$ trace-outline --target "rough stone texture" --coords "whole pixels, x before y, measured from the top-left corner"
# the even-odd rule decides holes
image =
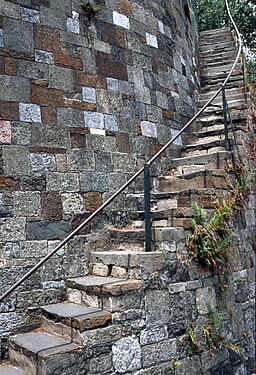
[[[192,105],[197,93],[197,40],[194,9],[190,10],[190,21],[184,13],[183,2],[119,0],[95,1],[102,7],[97,19],[88,24],[79,1],[63,0],[0,0],[0,242],[0,277],[1,291],[10,286],[44,256],[96,209],[172,136],[176,136],[180,128],[193,113]],[[106,327],[83,332],[80,338],[84,346],[80,353],[52,356],[40,371],[46,375],[100,375],[111,374],[156,375],[171,374],[172,359],[181,362],[175,374],[253,374],[253,338],[254,328],[252,271],[254,264],[248,241],[252,234],[245,228],[237,258],[237,273],[230,289],[224,297],[232,316],[224,318],[223,333],[227,339],[240,345],[248,361],[232,354],[223,348],[208,359],[205,349],[188,357],[189,341],[185,333],[185,322],[196,325],[200,343],[205,341],[199,328],[209,323],[210,308],[218,308],[221,303],[216,278],[188,262],[184,244],[186,235],[184,230],[168,229],[176,226],[188,228],[187,211],[182,210],[193,197],[165,196],[158,202],[159,220],[155,235],[164,257],[155,256],[153,263],[143,254],[131,257],[129,266],[112,257],[107,266],[100,259],[94,264],[88,263],[89,252],[96,250],[102,251],[117,246],[119,250],[141,250],[141,243],[136,243],[136,230],[125,231],[122,236],[130,240],[126,243],[112,244],[105,227],[115,225],[124,228],[129,222],[128,211],[142,211],[143,203],[143,179],[139,178],[135,185],[130,186],[112,206],[82,231],[79,236],[63,248],[38,272],[0,306],[0,351],[2,359],[6,354],[7,336],[23,326],[40,319],[30,308],[41,304],[56,303],[66,298],[65,279],[87,275],[90,269],[95,275],[129,278],[139,277],[139,281],[125,281],[126,288],[115,285],[103,287],[104,295],[99,298],[79,290],[68,290],[68,295],[78,303],[89,302],[112,312],[112,322]],[[164,154],[159,163],[152,170],[153,177],[161,170],[168,170],[169,162]],[[255,216],[252,208],[245,215],[246,225],[255,231]],[[168,154],[177,153],[185,140],[178,138]],[[138,226],[144,219],[140,217],[133,222]],[[170,216],[162,217],[167,207]],[[174,215],[179,209],[180,218]]]
[[[127,373],[125,372],[136,370],[141,368],[141,348],[138,341],[135,337],[126,337],[116,342],[116,343],[113,347],[113,364],[116,371],[120,373]]]

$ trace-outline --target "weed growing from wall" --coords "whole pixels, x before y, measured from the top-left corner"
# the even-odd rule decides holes
[[[210,309],[209,318],[209,323],[201,327],[198,327],[193,323],[186,322],[185,326],[185,330],[189,340],[190,346],[187,351],[188,355],[192,355],[200,352],[209,351],[210,355],[214,357],[214,350],[221,349],[223,346],[248,360],[247,359],[239,346],[227,340],[226,336],[222,332],[222,326],[227,312],[220,312],[214,309]],[[197,333],[200,337],[202,333],[202,335],[206,340],[199,340],[197,337]]]
[[[235,235],[233,231],[233,219],[242,213],[247,206],[250,193],[250,178],[243,164],[230,161],[227,164],[227,171],[229,175],[227,181],[228,193],[225,198],[219,199],[216,204],[212,214],[210,218],[207,217],[206,212],[202,206],[195,202],[193,206],[194,212],[194,217],[191,222],[192,228],[192,233],[189,237],[187,243],[188,248],[191,258],[200,264],[201,266],[216,270],[219,278],[220,289],[225,290],[227,276],[231,271],[230,262],[234,247],[234,239]]]

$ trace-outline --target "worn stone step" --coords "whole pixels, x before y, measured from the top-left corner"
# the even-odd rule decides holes
[[[219,140],[217,141],[211,142],[204,144],[190,144],[182,147],[182,155],[183,157],[194,156],[202,156],[209,153],[216,153],[219,151],[225,151],[225,141],[223,140]]]
[[[66,303],[60,303],[43,306],[40,307],[40,311],[42,316],[42,324],[45,331],[52,334],[60,335],[66,339],[73,340],[76,344],[81,344],[80,332],[106,326],[110,321],[111,323],[112,316],[109,312],[92,307],[79,305],[74,303],[64,302]]]
[[[245,94],[243,93],[239,93],[235,94],[235,93],[232,95],[230,95],[226,97],[229,106],[229,103],[233,103],[238,101],[243,102],[245,101]],[[219,96],[213,100],[210,106],[214,106],[215,105],[220,106],[224,105],[223,104],[222,96]],[[206,104],[208,100],[206,99],[200,99],[198,104],[199,106],[199,108],[201,108]]]
[[[68,287],[67,291],[68,301],[76,303],[88,304],[91,306],[104,309],[110,312],[115,312],[122,304],[122,308],[128,308],[131,301],[139,299],[140,301],[141,295],[142,281],[137,279],[126,279],[109,277],[87,276],[70,279],[67,282]]]
[[[202,125],[197,128],[201,129],[216,125],[216,126],[223,127],[224,123],[223,116],[223,112],[222,110],[220,111],[215,111],[214,113],[208,114],[203,114],[195,124],[196,125]],[[245,126],[247,122],[247,115],[245,111],[241,110],[235,110],[235,109],[231,111],[232,119],[233,123],[239,125]]]
[[[217,196],[217,192],[215,188],[198,188],[194,189],[186,189],[178,191],[174,191],[156,192],[152,193],[152,199],[156,199],[158,201],[163,200],[167,200],[171,199],[177,201],[177,208],[179,209],[191,207],[192,203],[195,201],[201,202],[204,200],[207,208],[207,202],[210,201],[209,197],[213,196]],[[167,213],[163,210],[164,211],[153,211],[152,214],[153,218],[161,218],[166,217]],[[174,209],[169,209],[170,212]]]
[[[219,35],[223,35],[228,33],[230,34],[231,32],[229,27],[224,27],[222,28],[218,28],[209,30],[201,31],[199,34],[202,39],[202,37],[205,38]]]
[[[206,47],[206,46],[215,45],[218,43],[222,43],[233,42],[233,38],[231,33],[224,33],[226,34],[215,36],[209,37],[204,37],[200,36],[199,41],[199,47],[200,49]]]
[[[141,289],[141,283],[139,280],[135,280],[110,277],[88,276],[74,278],[67,280],[67,286],[70,288],[86,291],[87,293],[95,295],[112,296],[117,296],[126,293],[135,291]]]
[[[234,41],[225,41],[219,40],[221,41],[215,42],[202,44],[201,43],[199,47],[200,55],[204,56],[206,54],[213,54],[218,53],[222,51],[231,51],[235,49],[235,46]]]
[[[234,52],[236,49],[234,45],[234,42],[229,42],[225,43],[218,43],[206,45],[201,48],[200,49],[200,56],[203,58],[210,55],[214,57],[215,56],[216,56],[220,53]],[[224,64],[225,63],[225,59],[223,59]]]
[[[239,100],[228,101],[228,106],[231,111],[236,110],[242,111],[247,110],[248,110],[249,106],[249,104],[242,100],[243,99]],[[210,114],[221,115],[223,112],[222,106],[222,102],[220,102],[213,105],[211,105],[205,109],[204,114],[204,115],[208,116]],[[232,116],[232,111],[231,114]]]
[[[25,373],[21,370],[11,364],[10,362],[4,361],[5,362],[0,362],[0,375],[25,375]]]
[[[221,125],[217,128],[213,129],[204,128],[204,130],[199,132],[199,131],[189,134],[186,135],[186,145],[195,144],[199,145],[223,140],[225,137],[224,125],[225,124]],[[235,123],[234,126],[236,133],[241,131],[245,133],[248,130],[246,126],[243,126],[239,124]],[[228,132],[230,140],[231,139],[233,138],[233,132],[231,127],[229,124],[228,128]]]
[[[170,236],[169,237],[173,240],[175,241],[180,239],[180,235],[178,235],[178,228],[169,226],[168,228],[164,228],[169,231]],[[136,233],[137,229],[135,227],[133,230],[129,230],[127,234],[126,235],[127,241],[132,241],[133,236],[137,234]],[[123,231],[122,229],[116,229],[115,232],[118,237],[121,235],[122,235]],[[143,229],[139,230],[142,231],[144,235],[144,239],[145,237],[145,230]],[[158,230],[160,228],[156,228],[154,232],[155,234],[157,229]],[[167,190],[170,191],[170,190],[171,189]],[[182,229],[184,228],[179,228]]]
[[[90,257],[91,266],[92,270],[92,273],[96,272],[96,274],[101,273],[101,276],[121,277],[132,278],[148,278],[154,272],[160,271],[164,263],[163,254],[162,252],[150,252],[124,251],[92,251]]]
[[[223,188],[227,185],[226,177],[226,173],[221,170],[206,170],[197,172],[174,176],[167,176],[159,178],[159,190],[163,192],[166,191],[172,191],[183,190],[187,188],[195,189],[198,188],[213,188],[211,187],[219,188]]]
[[[223,82],[227,76],[228,72],[226,73],[224,73],[218,76],[209,75],[208,77],[202,77],[201,82],[202,89],[204,86],[208,86],[207,89],[208,90],[213,90],[216,88],[218,89]],[[238,72],[238,74],[232,75],[231,79],[230,77],[230,82],[233,82],[235,87],[235,82],[237,83],[238,80],[239,84],[236,85],[238,87],[242,87],[243,83],[243,76],[241,72]]]
[[[240,87],[233,87],[225,89],[225,94],[227,98],[229,97],[233,97],[233,95],[242,94],[244,95],[244,87],[242,86]],[[208,100],[215,94],[216,90],[209,90],[209,91],[205,93],[201,93],[200,96],[200,100]],[[222,98],[222,93],[220,92],[216,99],[218,98]]]
[[[182,173],[186,173],[188,169],[189,169],[191,165],[206,165],[208,169],[216,169],[223,168],[225,164],[226,160],[230,159],[231,157],[231,153],[227,151],[223,150],[218,152],[212,153],[208,155],[204,155],[203,158],[201,155],[189,156],[184,155],[180,158],[176,158],[169,160],[170,172],[172,169],[176,169],[180,167],[185,171]]]
[[[211,54],[205,54],[204,56],[200,56],[200,61],[201,67],[208,64],[209,62],[210,64],[217,63],[221,63],[221,65],[226,64],[230,64],[235,61],[236,55],[237,55],[237,51],[233,50],[231,51],[227,51],[221,52],[218,54],[213,55]]]
[[[38,374],[43,375],[45,374],[45,366],[48,359],[52,361],[54,356],[65,355],[65,359],[68,360],[70,354],[73,354],[80,351],[80,346],[63,339],[55,335],[52,335],[43,331],[37,331],[26,333],[10,337],[9,342],[9,359],[23,371],[27,375],[34,375]],[[73,356],[71,355],[70,358],[70,365],[71,365]]]
[[[201,76],[202,80],[212,80],[222,78],[226,76],[230,71],[233,65],[234,64],[229,64],[225,65],[219,66],[217,70],[216,67],[208,67],[201,70]],[[235,76],[241,75],[242,73],[242,68],[241,64],[237,64],[232,74],[233,78]]]
[[[213,58],[215,59],[205,58],[201,60],[200,69],[213,68],[218,69],[218,68],[223,66],[223,58],[217,57]],[[235,53],[230,53],[229,57],[226,60],[226,64],[232,64],[232,62],[234,62],[236,55]]]
[[[122,229],[116,228],[109,229],[109,234],[112,240],[116,240],[124,242],[127,241],[143,244],[144,242],[144,229],[138,228],[131,228],[127,227]]]
[[[216,189],[215,190],[212,195],[204,196],[196,195],[186,198],[191,199],[189,207],[179,207],[176,209],[168,209],[168,199],[166,199],[167,203],[166,204],[165,209],[155,211],[151,211],[152,227],[153,234],[155,229],[159,228],[170,227],[181,227],[184,229],[191,229],[191,220],[194,216],[194,212],[192,206],[192,202],[197,202],[204,205],[205,211],[212,210],[217,199],[220,195]],[[142,219],[144,216],[144,212],[138,212],[136,215]],[[134,217],[136,214],[134,212]]]
[[[215,92],[219,89],[221,84],[222,84],[223,80],[219,79],[220,80],[212,80],[208,85],[207,81],[202,81],[201,84],[201,93]],[[244,86],[243,75],[239,75],[239,76],[230,77],[230,79],[227,83],[225,87],[227,88],[225,89],[232,88],[240,88]]]

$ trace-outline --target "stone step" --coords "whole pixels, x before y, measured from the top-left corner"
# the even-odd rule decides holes
[[[226,97],[228,104],[231,102],[240,101],[244,102],[245,98],[245,97],[244,93],[236,93],[238,94],[233,93],[233,95],[230,95]],[[213,100],[210,106],[214,106],[215,105],[219,106],[223,104],[222,96],[219,96]],[[198,103],[200,109],[201,108],[208,102],[206,101],[208,100],[200,99]]]
[[[204,65],[211,60],[209,60],[210,56],[212,62],[218,61],[221,56],[223,65],[228,64],[228,63],[232,64],[235,60],[234,56],[236,56],[236,50],[233,46],[228,48],[210,49],[206,51],[200,52],[200,55],[201,65]]]
[[[95,271],[98,275],[100,272],[102,276],[120,277],[141,279],[142,278],[148,278],[152,273],[160,271],[164,264],[164,258],[162,252],[150,252],[124,251],[92,251],[90,257],[91,266],[93,274]]]
[[[112,316],[109,312],[92,307],[84,306],[73,303],[63,302],[65,303],[60,303],[43,306],[40,307],[40,311],[42,316],[42,325],[45,331],[51,334],[56,334],[68,340],[72,340],[76,343],[80,345],[81,343],[80,333],[84,331],[106,326],[107,324],[111,322]]]
[[[195,124],[195,128],[200,129],[215,126],[224,128],[223,127],[224,122],[223,117],[223,112],[221,108],[221,111],[217,111],[211,114],[203,114]],[[232,110],[231,113],[233,123],[236,124],[244,126],[247,122],[247,115],[245,111],[239,110]]]
[[[228,64],[230,64],[235,61],[236,55],[237,57],[237,51],[235,50],[231,50],[233,51],[223,51],[218,54],[205,54],[204,56],[200,56],[200,65],[201,67],[209,63],[211,64],[216,63],[221,63],[221,65]]]
[[[138,299],[140,300],[140,291],[142,287],[142,281],[137,279],[126,279],[110,277],[84,276],[85,277],[74,278],[67,280],[67,297],[70,302],[82,304],[87,304],[93,307],[104,309],[110,312],[120,311],[120,305],[122,305],[122,312],[125,308],[129,309],[131,305],[131,301]]]
[[[218,43],[222,43],[233,42],[233,38],[231,33],[227,33],[223,35],[214,36],[210,37],[200,37],[199,40],[199,48],[211,45],[215,45]]]
[[[235,49],[235,45],[233,40],[224,41],[220,40],[219,41],[208,43],[200,43],[199,47],[200,55],[202,55],[202,56],[206,53],[215,53],[224,50],[233,50]]]
[[[208,86],[208,90],[214,90],[216,87],[217,85],[217,90],[226,78],[227,76],[227,74],[223,74],[217,77],[212,75],[208,77],[202,78],[201,83],[202,86]],[[230,82],[234,82],[236,85],[236,87],[241,87],[243,86],[243,75],[239,73],[240,74],[234,75],[230,78]],[[235,83],[236,81],[240,81],[237,83]]]
[[[193,155],[195,156],[199,156],[204,157],[205,154],[212,153],[216,153],[219,151],[225,151],[225,144],[224,140],[219,140],[217,141],[211,142],[204,144],[201,145],[197,144],[190,144],[182,147],[182,156],[184,157],[188,157]]]
[[[210,55],[212,56],[216,56],[220,53],[223,53],[232,52],[236,50],[236,48],[234,44],[234,42],[228,42],[226,43],[220,43],[205,45],[204,47],[200,48],[200,57],[203,58]],[[225,59],[223,61],[225,64]]]
[[[183,231],[184,229],[183,227],[179,228],[175,227],[169,227],[164,227],[165,230],[168,231],[169,235],[169,238],[175,241],[180,239],[179,229]],[[131,241],[133,240],[133,236],[136,236],[136,232],[139,230],[136,228],[135,228],[128,231],[127,232],[126,237],[127,241]],[[118,239],[123,235],[123,230],[121,229],[115,229],[115,235],[116,235]],[[157,242],[157,238],[156,236],[160,228],[155,228],[154,231],[154,237]],[[140,232],[143,232],[145,239],[145,231],[144,229],[140,229]],[[185,235],[183,233],[183,239],[185,239]]]
[[[218,28],[209,30],[201,31],[199,34],[201,39],[202,38],[212,37],[216,36],[216,37],[220,35],[230,34],[231,33],[230,28],[226,27],[222,27],[224,28]]]
[[[202,69],[201,72],[201,76],[202,80],[204,80],[213,79],[213,80],[221,78],[227,76],[231,69],[233,64],[229,64],[225,65],[219,66],[217,70],[216,67],[206,68]],[[237,64],[232,74],[233,77],[242,74],[242,68],[241,64]]]
[[[115,228],[109,229],[109,234],[112,241],[125,242],[130,241],[128,242],[133,243],[140,244],[143,249],[145,239],[145,235],[144,231],[145,230],[140,227],[134,228],[130,228],[128,225],[128,227],[120,229],[119,228]]]
[[[244,95],[244,87],[242,86],[240,87],[233,87],[225,89],[225,94],[227,98],[232,97],[235,95],[241,94]],[[200,96],[200,100],[208,100],[215,94],[216,90],[209,90],[209,91],[205,93],[201,93]],[[222,98],[222,92],[220,92],[216,99],[221,98]],[[249,94],[248,92],[247,94]]]
[[[212,129],[204,128],[206,129],[202,131],[198,131],[190,134],[186,134],[186,145],[195,144],[199,145],[203,144],[218,141],[225,139],[224,128],[224,124],[217,127],[219,128]],[[235,122],[234,127],[235,131],[239,131],[247,132],[247,127],[236,123]],[[231,126],[228,127],[229,138],[232,139],[233,137]]]
[[[152,224],[152,228],[153,234],[157,228],[181,227],[184,229],[191,229],[191,220],[194,216],[192,205],[191,203],[189,207],[180,207],[176,209],[168,209],[168,199],[160,199],[166,202],[162,210],[151,211]],[[205,197],[197,195],[194,195],[194,199],[190,202],[197,202],[204,205],[206,210],[214,208],[214,202],[216,201],[217,197],[221,196],[215,188],[214,194]],[[144,212],[138,212],[137,216],[144,219]],[[189,195],[187,198],[190,199]],[[136,214],[134,212],[134,217]]]
[[[212,68],[218,69],[218,68],[223,66],[223,59],[222,57],[220,58],[217,56],[213,59],[208,58],[202,59],[200,66],[201,69]],[[225,59],[225,64],[232,64],[232,62],[234,62],[236,56],[235,52],[234,54],[230,54],[228,58]]]
[[[162,192],[152,192],[152,198],[158,201],[165,200],[177,200],[177,209],[190,208],[194,201],[201,202],[205,200],[206,207],[212,207],[212,205],[208,206],[208,204],[210,201],[209,197],[213,197],[217,196],[217,191],[213,188],[198,188],[194,189],[187,189],[181,190],[177,192],[170,191]],[[173,208],[168,210],[158,211],[153,211],[152,214],[153,219],[159,219],[167,217],[168,213],[167,211],[173,211]],[[176,214],[179,215],[179,213]]]
[[[225,188],[227,183],[226,179],[226,175],[225,171],[221,170],[206,170],[202,171],[190,173],[174,176],[166,176],[159,178],[159,191],[164,192],[183,190],[189,187],[190,189],[205,188]]]
[[[0,375],[25,375],[25,373],[16,367],[11,364],[10,362],[4,361],[5,362],[0,362]]]
[[[234,110],[238,110],[243,111],[248,109],[248,103],[247,103],[242,99],[238,100],[236,100],[228,101],[228,106],[231,111],[231,117],[232,115],[232,111]],[[215,113],[221,115],[223,111],[222,108],[222,102],[220,102],[213,105],[211,105],[205,109],[204,114],[207,115]]]
[[[137,291],[141,288],[141,282],[138,280],[134,280],[110,277],[88,276],[73,278],[67,280],[67,286],[70,288],[85,291],[90,294],[101,296],[116,296],[121,295],[125,293]]]
[[[213,79],[208,85],[207,81],[202,81],[201,84],[201,93],[215,92],[220,88],[221,83],[222,85],[223,80],[215,80]],[[226,89],[231,88],[240,88],[244,86],[243,75],[239,75],[239,76],[230,77],[230,79],[226,85]]]
[[[9,342],[9,359],[23,371],[27,375],[34,375],[38,374],[42,375],[46,374],[45,369],[47,360],[53,361],[54,355],[57,358],[64,355],[66,360],[70,360],[70,366],[71,364],[74,353],[80,352],[80,346],[63,339],[57,336],[49,334],[43,331],[36,330],[31,332],[10,337]]]
[[[192,165],[203,165],[207,166],[208,169],[216,169],[223,168],[225,164],[226,160],[230,159],[231,157],[231,153],[227,151],[223,150],[218,152],[212,153],[203,157],[201,155],[189,156],[184,156],[184,155],[180,158],[171,159],[169,163],[170,169],[170,170],[180,168],[185,171],[182,173],[186,173]]]

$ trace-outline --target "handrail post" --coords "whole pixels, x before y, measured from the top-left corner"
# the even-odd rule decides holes
[[[226,99],[225,90],[224,86],[222,86],[222,92],[223,110],[224,125],[225,143],[225,147],[226,151],[230,151],[230,145],[228,135],[228,118],[227,103]]]
[[[150,166],[149,164],[145,164],[144,169],[144,200],[145,220],[145,251],[150,253],[151,249],[152,236],[151,233],[151,220],[150,199],[150,193],[151,189],[150,174]]]

